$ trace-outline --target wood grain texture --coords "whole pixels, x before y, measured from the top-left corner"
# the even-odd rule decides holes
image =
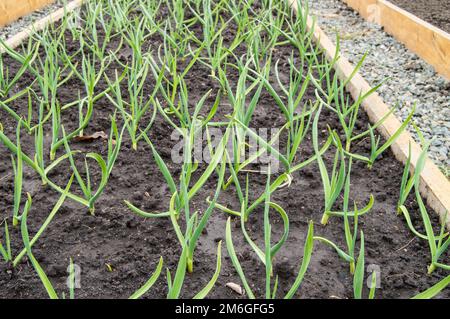
[[[358,12],[366,19],[372,22],[375,22],[383,26],[386,32],[392,35],[401,42],[408,48],[434,67],[436,71],[448,79],[450,79],[450,34],[436,27],[412,14],[385,0],[341,0],[346,4]]]
[[[450,211],[450,182],[433,162],[428,157],[425,166],[421,176],[421,193],[426,199],[428,204],[440,217],[443,223],[444,219],[448,229],[450,230],[450,217],[445,213]],[[422,151],[420,147],[412,138],[408,131],[404,131],[399,137],[391,146],[391,148],[396,158],[403,163],[405,163],[409,153],[409,144],[411,144],[411,162],[410,171],[414,172],[417,161]],[[378,94],[374,93],[363,101],[362,106],[365,111],[368,115],[371,122],[375,123],[388,113],[390,109]],[[314,28],[314,39],[324,51],[329,60],[333,59],[336,53],[336,47],[328,37],[312,18],[308,16],[308,29]],[[346,88],[351,95],[355,99],[371,90],[370,85],[358,72],[348,83]],[[395,115],[391,114],[378,129],[381,135],[386,139],[393,135],[401,126],[401,122]],[[342,80],[347,80],[355,70],[354,66],[344,57],[340,55],[335,67],[337,73]],[[292,0],[288,0],[294,10],[298,10],[296,1]]]
[[[16,20],[21,17],[31,13],[34,11],[54,2],[56,0],[0,0],[0,27],[1,27]]]

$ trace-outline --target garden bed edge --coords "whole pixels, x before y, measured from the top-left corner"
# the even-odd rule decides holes
[[[446,78],[450,80],[450,34],[409,12],[386,0],[341,0],[346,4],[361,15],[365,19],[383,26],[385,31],[394,37],[412,51],[418,55],[428,63],[433,66],[436,71]]]
[[[44,29],[45,27],[53,22],[59,21],[66,13],[71,12],[78,8],[82,5],[85,0],[74,0],[67,4],[66,8],[60,8],[41,19],[31,24],[23,30],[5,41],[6,45],[13,49],[17,47],[31,35],[35,32]],[[4,53],[4,48],[0,46],[0,54]]]
[[[429,206],[439,215],[443,223],[446,217],[447,228],[450,229],[450,218],[447,214],[447,211],[450,215],[450,182],[433,162],[428,157],[421,175],[421,193],[426,199]],[[409,150],[409,145],[411,145],[411,158],[410,171],[414,172],[417,161],[422,151],[421,147],[415,142],[409,132],[404,131],[390,147],[397,159],[404,164],[408,158]],[[362,102],[362,106],[372,123],[376,123],[391,110],[384,102],[382,98],[375,92],[369,96]],[[313,35],[314,39],[323,50],[329,61],[335,57],[336,47],[330,39],[325,33],[309,15],[307,25],[310,30],[314,28]],[[346,89],[352,96],[355,99],[373,89],[358,71],[348,82]],[[393,113],[378,127],[378,130],[385,139],[390,138],[400,127],[402,123]],[[350,78],[356,68],[341,53],[335,65],[336,71],[343,82]],[[288,0],[294,11],[298,12],[297,1],[293,0]]]

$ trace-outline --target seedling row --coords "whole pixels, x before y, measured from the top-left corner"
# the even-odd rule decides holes
[[[80,12],[68,14],[60,22],[32,35],[19,49],[8,48],[0,58],[0,163],[3,231],[0,242],[2,297],[88,298],[93,297],[137,298],[180,298],[231,297],[264,298],[334,297],[347,298],[433,298],[450,283],[448,259],[449,233],[423,201],[419,192],[421,172],[430,142],[422,138],[423,152],[412,174],[397,162],[388,148],[412,122],[413,111],[395,134],[385,141],[376,131],[390,113],[376,123],[370,123],[360,107],[362,102],[380,86],[354,100],[345,91],[346,83],[339,80],[333,69],[340,53],[328,62],[307,27],[308,5],[300,1],[301,13],[297,14],[284,1],[140,0],[127,1],[97,0],[86,2]],[[407,289],[397,283],[398,278],[405,280],[403,272],[417,281]],[[364,57],[356,66],[355,73],[364,62]]]

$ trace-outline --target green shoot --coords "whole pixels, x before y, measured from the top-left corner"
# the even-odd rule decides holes
[[[12,164],[14,173],[14,196],[13,225],[14,227],[18,226],[20,220],[19,215],[20,206],[22,189],[23,177],[23,164],[21,147],[20,138],[21,121],[20,120],[16,130],[17,148],[17,160],[15,161],[13,156],[11,156],[12,160]]]
[[[12,259],[11,245],[9,231],[7,220],[5,220],[4,223],[4,231],[5,245],[4,247],[1,241],[0,242],[0,253],[3,258],[5,262],[11,261]]]
[[[450,275],[449,275],[431,287],[424,291],[411,298],[413,299],[430,299],[436,296],[450,284]]]
[[[78,170],[71,150],[65,137],[64,126],[62,128],[64,139],[63,139],[70,164],[76,179],[87,201],[90,212],[94,215],[95,209],[95,203],[100,196],[107,185],[111,173],[120,150],[125,126],[123,127],[121,132],[118,131],[114,116],[111,120],[111,131],[108,143],[108,149],[107,160],[105,161],[102,156],[96,153],[87,153],[85,157],[85,165],[86,181],[83,180]],[[101,171],[101,181],[96,191],[93,191],[91,185],[91,179],[89,171],[88,159],[94,160],[98,165]]]
[[[27,219],[29,211],[31,207],[32,201],[31,197],[28,193],[28,198],[22,215],[21,222],[21,229],[22,237],[24,244],[28,257],[46,290],[51,300],[52,299],[58,299],[58,296],[54,288],[41,266],[32,253],[29,238],[27,223]]]
[[[138,299],[141,297],[152,287],[159,277],[162,270],[163,264],[163,259],[161,256],[159,262],[155,271],[146,283],[129,297],[129,299]]]
[[[318,123],[321,111],[322,105],[320,105],[313,122],[312,133],[312,140],[317,162],[320,172],[324,190],[324,195],[325,207],[323,216],[321,222],[322,224],[326,225],[328,221],[329,215],[334,204],[341,192],[344,185],[346,172],[345,171],[345,159],[342,150],[337,149],[335,156],[331,176],[331,180],[326,167],[319,150],[318,131]]]

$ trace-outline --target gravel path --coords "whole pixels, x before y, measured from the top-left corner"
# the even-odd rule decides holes
[[[429,152],[430,158],[449,176],[450,166],[450,83],[434,72],[433,68],[392,37],[384,32],[380,26],[366,21],[350,8],[339,0],[310,0],[311,6],[311,14],[317,17],[319,25],[331,39],[335,39],[337,32],[341,39],[341,52],[355,65],[362,57],[364,53],[369,52],[361,71],[366,80],[373,86],[388,77],[387,82],[377,91],[387,104],[393,106],[399,102],[399,107],[396,113],[398,117],[405,119],[416,101],[417,105],[414,120],[428,140],[434,138]],[[413,137],[417,140],[417,134],[410,128]]]
[[[64,1],[60,0],[54,1],[54,3],[44,7],[26,16],[20,18],[14,22],[5,26],[2,28],[0,28],[0,38],[7,39],[21,31],[33,22],[38,20],[44,17],[49,14],[53,11],[63,6]]]

